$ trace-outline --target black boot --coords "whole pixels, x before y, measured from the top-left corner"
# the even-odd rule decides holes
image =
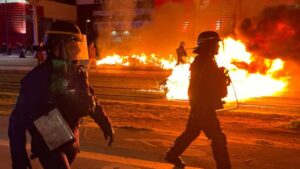
[[[180,168],[184,168],[185,166],[185,164],[183,160],[180,156],[176,156],[170,155],[168,152],[165,157],[165,160],[169,162],[170,163],[174,164],[176,167]]]
[[[214,155],[214,159],[215,159],[217,165],[217,169],[231,169],[231,165],[229,155],[226,144],[212,144],[212,150]]]

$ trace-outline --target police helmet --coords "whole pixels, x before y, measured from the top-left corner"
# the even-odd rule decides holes
[[[217,32],[213,31],[206,31],[201,33],[200,33],[197,40],[197,46],[194,51],[194,53],[199,53],[199,52],[204,50],[210,52],[209,50],[211,50],[214,45],[215,47],[215,43],[216,44],[221,40]]]
[[[48,54],[49,52],[50,54],[52,49],[58,45],[62,48],[66,42],[70,42],[70,41],[74,42],[78,42],[80,48],[81,54],[70,59],[75,60],[83,60],[88,58],[87,53],[86,40],[86,36],[82,34],[78,26],[70,22],[64,21],[55,21],[51,26],[49,30],[46,31],[45,40],[44,38],[44,43],[46,46]]]

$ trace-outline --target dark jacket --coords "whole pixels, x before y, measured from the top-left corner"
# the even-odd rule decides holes
[[[187,55],[187,53],[183,46],[180,46],[180,47],[176,49],[176,51],[178,58],[186,57]]]
[[[48,105],[49,95],[49,87],[51,76],[51,65],[50,61],[49,61],[35,68],[24,77],[21,81],[21,87],[20,92],[15,108],[10,116],[8,133],[10,141],[11,155],[13,164],[13,168],[17,168],[21,169],[26,168],[28,161],[25,147],[26,143],[26,130],[28,130],[32,137],[32,151],[34,152],[38,151],[46,146],[41,137],[33,125],[33,120],[41,116],[49,109]]]
[[[217,96],[216,92],[219,86],[218,85],[218,79],[216,79],[216,74],[219,69],[215,61],[212,57],[204,56],[197,55],[194,60],[190,67],[191,76],[190,81],[188,92],[189,96],[189,99],[191,107],[199,107],[211,109],[215,109],[220,108],[218,107],[223,104],[221,98]]]

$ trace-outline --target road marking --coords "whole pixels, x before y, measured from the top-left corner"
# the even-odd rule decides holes
[[[80,153],[78,155],[79,158],[84,158],[94,160],[103,161],[112,163],[123,164],[136,167],[150,168],[153,169],[173,169],[174,167],[173,165],[166,163],[151,161],[139,159],[130,158],[128,157],[124,157],[113,155],[104,154],[92,152],[82,151],[80,151]],[[4,146],[9,147],[9,143],[8,140],[6,140],[0,139],[0,146]],[[201,168],[192,167],[188,167],[188,166],[184,168],[187,169],[199,169]],[[27,149],[30,149],[30,144],[27,143],[26,146]],[[119,167],[114,167],[117,168]]]

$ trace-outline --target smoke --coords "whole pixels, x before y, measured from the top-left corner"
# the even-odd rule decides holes
[[[129,0],[109,0],[111,1],[106,1],[104,4],[104,8],[102,9],[104,12],[105,17],[102,18],[102,24],[101,29],[98,30],[98,34],[99,36],[97,40],[97,46],[100,50],[99,52],[103,54],[104,53],[108,53],[110,49],[111,50],[112,50],[112,46],[111,45],[113,40],[112,38],[112,34],[121,34],[131,29],[133,19],[135,18],[135,10],[137,1]]]
[[[244,19],[239,27],[238,34],[241,39],[245,42],[248,49],[255,54],[272,59],[276,58],[280,58],[284,60],[291,60],[296,61],[300,64],[300,57],[299,53],[300,49],[300,5],[281,5],[279,6],[265,8],[256,18],[249,19],[249,18]]]
[[[178,46],[181,41],[188,41],[187,38],[182,29],[182,24],[184,21],[184,9],[181,4],[173,3],[166,3],[158,8],[157,7],[153,13],[151,22],[141,27],[135,31],[136,36],[141,38],[138,41],[134,40],[131,43],[133,48],[133,52],[139,52],[154,53],[159,54],[163,56],[166,56],[170,54],[175,53],[175,50]]]
[[[106,2],[105,10],[111,11],[109,14],[108,21],[110,21],[112,25],[113,24],[116,22],[123,22],[122,27],[118,27],[115,29],[120,30],[129,30],[131,27],[131,23],[135,15],[134,10],[136,6],[136,1],[128,0],[112,0],[107,3]]]
[[[123,37],[119,44],[114,41],[116,38],[112,36],[112,30],[116,28],[112,25],[106,29],[108,30],[105,35],[101,34],[98,40],[98,46],[100,43],[100,48],[102,49],[101,54],[103,56],[114,53],[122,54],[126,55],[131,54],[137,54],[144,53],[149,54],[153,53],[168,57],[170,53],[171,55],[176,53],[176,49],[181,41],[185,41],[188,46],[193,46],[196,44],[190,44],[188,43],[196,40],[189,37],[192,37],[186,35],[190,35],[190,19],[186,16],[187,10],[182,4],[174,2],[166,2],[158,7],[148,9],[153,12],[151,12],[149,20],[144,20],[145,22],[141,26],[137,27],[129,27],[132,26],[132,21],[135,21],[139,16],[135,16],[134,12],[127,16],[122,19],[118,18],[118,20],[124,21],[128,22],[128,27],[125,29],[129,30],[130,35],[127,37],[122,35]],[[107,4],[106,8],[110,10],[116,8],[116,10],[126,8],[135,11],[136,7],[135,1],[126,2],[127,0],[121,3],[115,3]],[[111,22],[113,24],[113,19],[107,20],[107,22]],[[111,18],[112,18],[116,15],[113,12]],[[147,4],[143,5],[150,6],[152,5]],[[121,31],[117,30],[118,34]],[[188,31],[184,32],[186,28]]]

